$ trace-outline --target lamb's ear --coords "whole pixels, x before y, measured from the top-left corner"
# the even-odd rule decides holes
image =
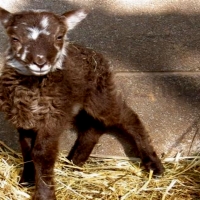
[[[3,26],[6,27],[6,25],[7,25],[9,20],[12,15],[11,13],[4,9],[0,7],[0,20]]]
[[[62,15],[63,16],[65,17],[65,22],[67,26],[68,30],[71,30],[79,23],[84,19],[86,18],[87,14],[87,12],[85,10],[81,9],[80,10],[76,10],[67,12]]]

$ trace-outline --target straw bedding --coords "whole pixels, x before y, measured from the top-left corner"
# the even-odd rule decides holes
[[[177,154],[176,158],[167,158],[163,160],[165,169],[164,177],[153,177],[152,171],[147,172],[141,167],[138,159],[132,158],[113,157],[107,158],[101,156],[97,157],[92,156],[82,168],[75,166],[65,159],[66,154],[63,151],[59,156],[55,168],[55,174],[56,194],[58,200],[83,200],[87,199],[98,200],[128,200],[137,199],[141,200],[146,199],[151,200],[196,200],[200,199],[200,156],[183,157],[179,154]],[[1,142],[0,143],[0,200],[21,200],[30,199],[34,187],[25,188],[18,186],[19,175],[22,170],[23,163],[21,154],[14,151]]]

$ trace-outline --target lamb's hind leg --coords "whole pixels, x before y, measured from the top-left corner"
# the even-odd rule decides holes
[[[147,170],[151,169],[155,172],[153,173],[158,175],[163,173],[164,169],[161,162],[153,148],[150,143],[149,135],[148,134],[138,117],[122,100],[122,99],[117,97],[109,91],[99,94],[99,96],[95,96],[88,104],[87,108],[87,112],[91,114],[94,118],[98,119],[103,122],[106,126],[117,127],[123,133],[125,137],[129,139],[129,141],[136,145],[137,154],[138,154]],[[95,101],[96,98],[99,101]]]
[[[124,136],[128,138],[131,142],[131,140],[136,144],[137,152],[138,156],[141,158],[142,162],[147,170],[152,169],[156,175],[162,174],[164,170],[163,166],[161,162],[153,148],[151,144],[150,138],[142,123],[137,115],[125,104],[123,104],[121,112],[121,116],[119,125],[118,126],[123,132]]]
[[[104,132],[104,128],[102,123],[96,120],[88,114],[83,110],[76,116],[74,123],[74,125],[78,133],[78,137],[67,158],[72,161],[73,161],[73,163],[79,166],[82,166],[88,158],[99,138]]]
[[[23,170],[20,181],[20,184],[26,186],[30,186],[34,184],[35,175],[34,164],[32,160],[32,156],[31,155],[32,149],[34,145],[36,134],[33,130],[18,129],[19,135],[19,139],[21,147],[23,157],[24,165]]]

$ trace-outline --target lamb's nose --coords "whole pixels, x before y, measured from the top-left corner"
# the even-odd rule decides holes
[[[33,63],[35,64],[40,68],[42,68],[47,62],[47,61],[45,57],[41,55],[37,55],[34,60]]]

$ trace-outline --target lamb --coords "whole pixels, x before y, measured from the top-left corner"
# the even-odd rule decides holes
[[[31,183],[35,182],[35,191],[33,196],[33,200],[56,200],[54,185],[53,174],[54,165],[58,152],[59,135],[67,128],[74,127],[78,133],[78,137],[67,158],[78,166],[82,166],[89,156],[93,148],[107,128],[114,127],[130,141],[134,144],[137,150],[136,154],[140,157],[145,168],[154,170],[154,174],[162,174],[164,169],[160,160],[150,143],[149,136],[136,113],[132,111],[118,94],[113,80],[113,76],[108,63],[101,54],[89,49],[76,44],[68,43],[67,32],[71,30],[88,15],[83,9],[67,12],[62,15],[58,15],[50,12],[40,10],[24,11],[12,14],[4,9],[0,7],[0,20],[6,31],[10,41],[10,45],[7,51],[5,62],[0,79],[0,110],[4,112],[6,117],[14,126],[18,130],[24,165],[23,171],[21,177],[20,184]]]

